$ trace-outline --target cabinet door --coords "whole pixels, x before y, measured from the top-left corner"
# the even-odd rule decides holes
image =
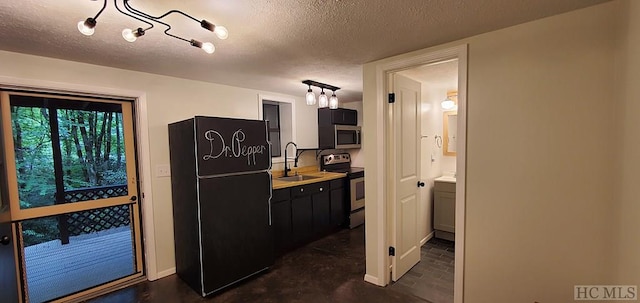
[[[330,193],[331,209],[331,224],[333,227],[342,226],[344,223],[346,217],[345,208],[345,201],[346,193],[345,188],[338,188],[336,189],[332,189]]]
[[[312,199],[310,195],[306,196],[301,196],[291,200],[292,222],[292,236],[294,244],[302,244],[313,236],[313,222]]]
[[[274,235],[275,251],[278,256],[289,250],[292,245],[292,217],[291,200],[284,200],[282,201],[277,201],[272,204],[272,220]]]
[[[313,219],[313,228],[314,234],[325,232],[331,228],[331,208],[330,197],[329,193],[328,188],[321,187],[319,193],[312,195]]]
[[[436,191],[434,195],[435,196],[434,207],[434,229],[454,233],[455,231],[455,193]]]
[[[341,120],[341,124],[350,125],[357,125],[357,111],[353,110],[342,110],[341,112],[341,116],[339,119]]]
[[[202,257],[202,285],[203,293],[208,294],[268,267],[274,264],[273,231],[269,221],[269,199],[271,195],[270,174],[265,172],[256,174],[236,175],[213,178],[199,179],[199,198],[201,241],[200,245]],[[188,249],[198,249],[198,243]],[[246,190],[249,183],[251,190]]]

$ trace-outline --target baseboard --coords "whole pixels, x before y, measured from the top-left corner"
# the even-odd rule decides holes
[[[433,231],[430,233],[424,238],[420,241],[420,246],[422,246],[431,239],[435,236],[435,231]]]
[[[176,268],[174,267],[168,269],[157,273],[157,279],[159,279],[172,275],[176,273]]]
[[[368,274],[365,274],[364,278],[364,282],[365,281],[372,284],[379,286],[386,286],[382,284],[381,285],[379,278],[373,276]]]

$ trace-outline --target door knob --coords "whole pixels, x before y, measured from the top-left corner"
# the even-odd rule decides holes
[[[136,201],[137,199],[137,197],[135,196],[133,196],[129,199],[132,201]]]
[[[5,235],[0,237],[0,244],[4,245],[8,245],[10,242],[10,238],[7,236]]]
[[[418,181],[417,184],[418,187],[424,187],[425,185],[425,183],[421,181]]]

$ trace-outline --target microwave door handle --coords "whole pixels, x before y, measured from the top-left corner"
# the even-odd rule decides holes
[[[356,144],[360,145],[361,143],[361,135],[360,130],[356,130]]]

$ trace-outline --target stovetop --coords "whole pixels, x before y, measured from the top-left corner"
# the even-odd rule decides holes
[[[360,167],[351,167],[350,155],[347,153],[339,153],[335,154],[323,155],[321,159],[321,170],[327,170],[325,171],[335,172],[346,173],[348,177],[352,179],[357,178],[364,176],[364,168]]]

